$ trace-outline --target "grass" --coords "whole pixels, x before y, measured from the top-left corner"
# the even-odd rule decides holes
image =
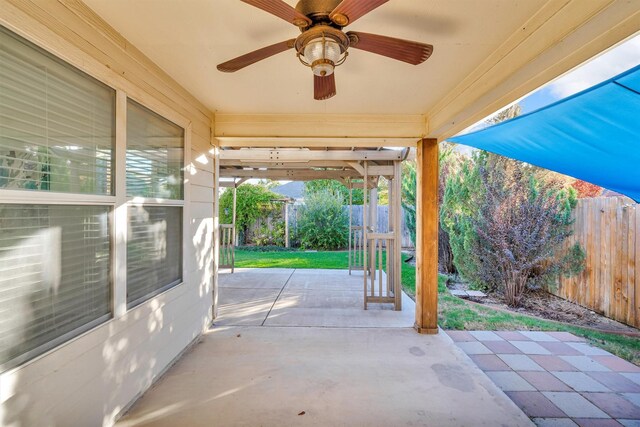
[[[240,250],[235,250],[235,266],[241,268],[299,268],[322,269],[348,269],[348,251],[323,252],[306,252],[302,251],[288,252],[252,252]]]
[[[446,276],[440,275],[438,284],[439,296],[439,324],[443,329],[470,330],[521,330],[566,331],[585,338],[591,343],[636,364],[640,365],[640,339],[603,332],[594,331],[580,327],[567,325],[472,304],[451,295],[446,288]],[[338,252],[249,252],[236,250],[236,267],[273,268],[299,268],[344,269],[348,268],[348,253],[344,251]],[[415,266],[402,262],[402,284],[405,292],[411,296],[415,295]],[[403,261],[407,259],[407,255],[403,255]]]

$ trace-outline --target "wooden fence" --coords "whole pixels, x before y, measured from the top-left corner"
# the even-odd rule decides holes
[[[603,198],[580,199],[574,213],[574,234],[566,244],[572,245],[578,242],[586,252],[586,268],[579,276],[561,279],[558,288],[553,292],[558,296],[581,305],[615,320],[637,327],[640,325],[640,206],[626,197],[601,197]]]

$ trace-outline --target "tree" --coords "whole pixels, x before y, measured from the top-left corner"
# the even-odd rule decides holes
[[[301,247],[306,249],[329,250],[340,249],[346,247],[348,240],[348,216],[346,211],[343,207],[342,195],[336,194],[328,190],[322,190],[306,194],[304,204],[301,209],[297,232]]]
[[[413,242],[415,245],[416,231],[416,163],[413,161],[405,161],[403,164],[402,183],[401,187],[402,193],[401,201],[404,211],[406,224]],[[439,165],[440,169],[439,178],[439,191],[438,200],[441,205],[446,181],[449,176],[457,172],[462,162],[463,156],[456,152],[452,144],[442,143],[440,148],[439,159]],[[453,261],[453,255],[449,240],[449,236],[445,228],[440,225],[438,236],[438,245],[439,267],[440,271],[447,273],[455,273],[455,268]]]
[[[587,198],[596,197],[602,194],[603,188],[597,185],[578,179],[576,179],[571,185],[577,192],[577,198]]]
[[[579,246],[575,245],[563,253],[562,249],[565,239],[571,235],[571,211],[576,202],[576,193],[572,188],[564,188],[557,180],[541,179],[545,172],[534,166],[481,151],[475,155],[471,164],[466,165],[461,174],[450,179],[445,194],[443,208],[443,223],[452,237],[451,241],[456,265],[463,276],[474,284],[502,292],[508,305],[519,306],[526,289],[553,286],[559,275],[571,275],[577,273],[583,269],[584,254]]]
[[[236,227],[245,237],[249,226],[250,227],[257,219],[280,214],[281,204],[273,201],[282,197],[274,193],[264,186],[245,183],[237,187],[236,202]],[[233,190],[227,189],[220,198],[220,219],[221,223],[228,224],[232,223],[233,208]]]

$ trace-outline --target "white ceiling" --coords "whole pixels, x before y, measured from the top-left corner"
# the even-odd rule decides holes
[[[216,68],[217,64],[256,49],[297,36],[298,28],[238,0],[83,0],[97,13],[140,50],[213,111],[228,113],[327,113],[378,114],[425,114],[543,5],[545,0],[392,0],[355,22],[348,30],[368,32],[430,43],[434,45],[433,56],[422,65],[414,66],[351,48],[348,60],[336,70],[337,96],[327,101],[314,101],[313,96],[313,81],[311,71],[299,63],[293,50],[282,53],[234,73],[220,73]]]

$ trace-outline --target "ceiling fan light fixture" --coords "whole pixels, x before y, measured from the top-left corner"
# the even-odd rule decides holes
[[[318,38],[313,39],[306,44],[303,54],[306,60],[310,65],[314,74],[318,76],[326,76],[332,74],[336,65],[340,61],[341,55],[341,48],[339,44],[332,39],[323,36]]]

